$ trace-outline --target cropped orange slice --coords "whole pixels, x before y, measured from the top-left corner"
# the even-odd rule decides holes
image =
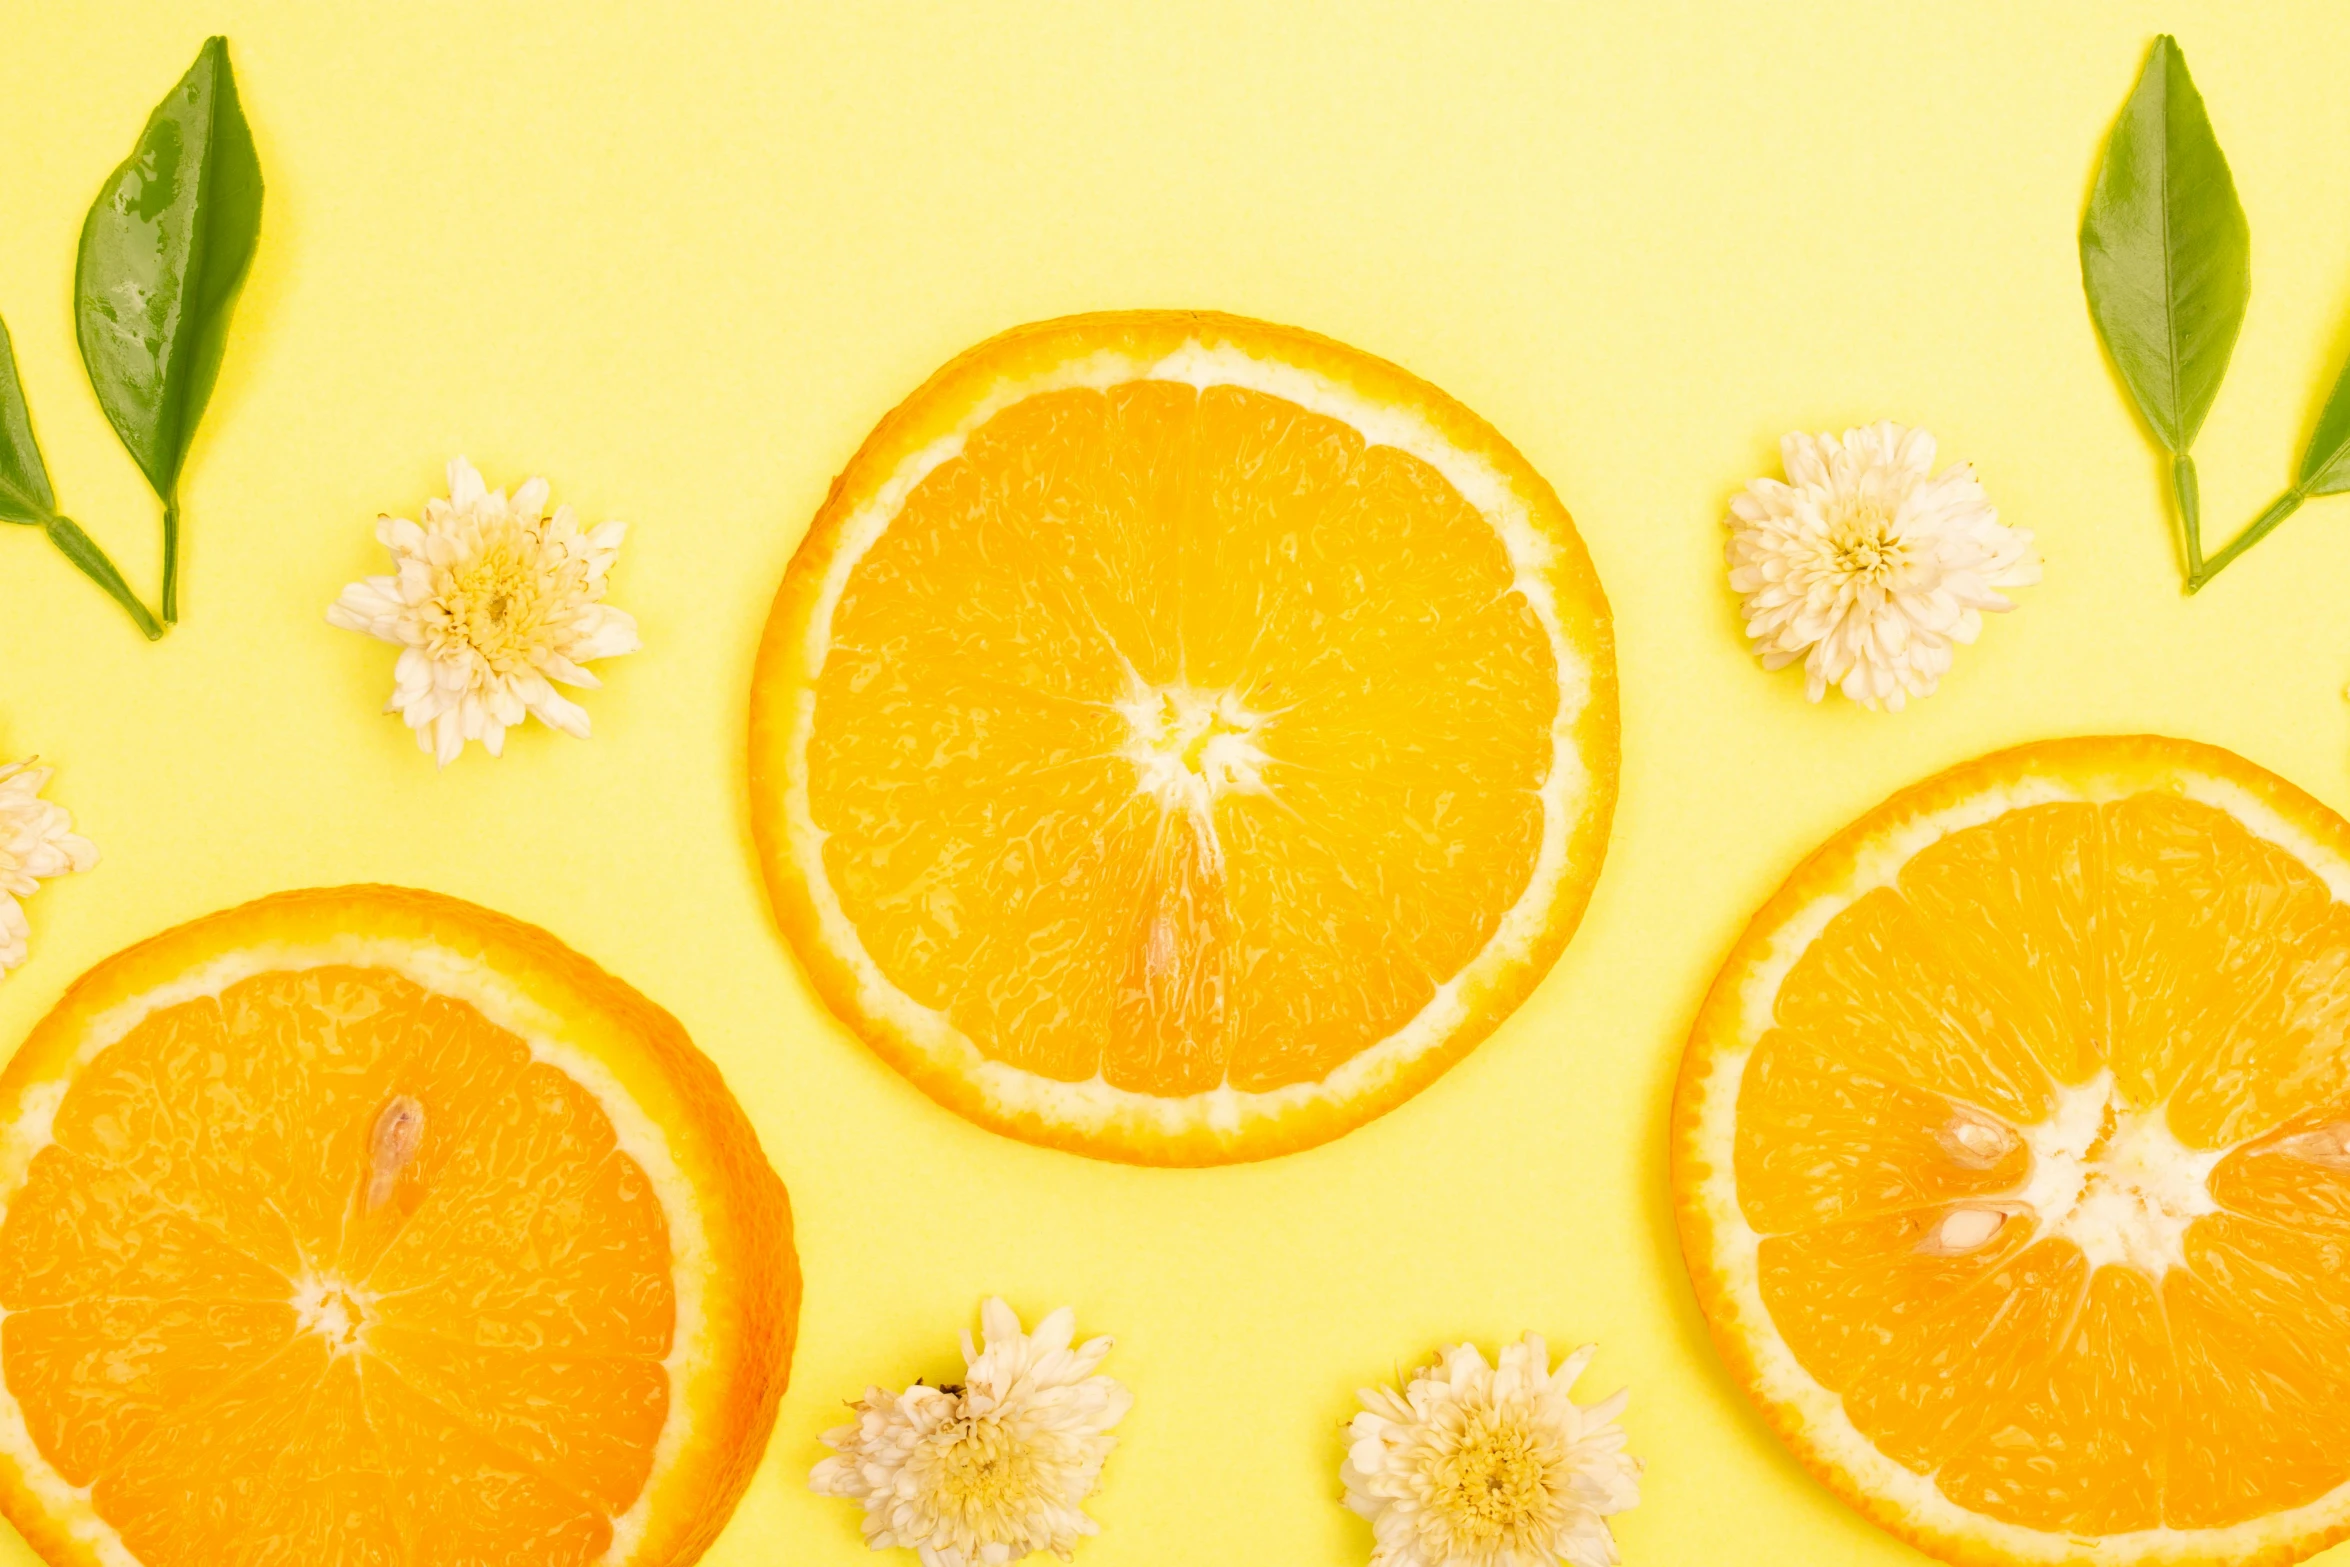
[[[1823,1482],[1899,1536],[1953,1563],[2276,1563],[2299,1561],[2350,1531],[2350,988],[2350,825],[2285,782],[2227,752],[2162,738],[2098,738],[2029,745],[1962,766],[1898,795],[1822,847],[1763,909],[1731,955],[1703,1010],[1685,1057],[1674,1118],[1674,1187],[1686,1257],[1720,1352],[1782,1438]]]
[[[1301,331],[1212,314],[1137,311],[1025,327],[966,352],[884,419],[836,483],[784,578],[754,676],[751,754],[753,825],[779,919],[828,1004],[892,1064],[945,1105],[1014,1137],[1126,1161],[1179,1164],[1261,1158],[1332,1138],[1406,1099],[1459,1058],[1520,1002],[1564,947],[1597,875],[1615,790],[1618,725],[1607,605],[1571,521],[1547,483],[1492,428],[1439,391],[1389,364]]]
[[[785,1195],[718,1074],[668,1015],[543,932],[437,894],[362,887],[284,894],[181,926],[106,961],[77,983],[0,1075],[0,1509],[54,1567],[390,1567],[689,1563],[711,1542],[757,1463],[787,1374],[799,1291]]]

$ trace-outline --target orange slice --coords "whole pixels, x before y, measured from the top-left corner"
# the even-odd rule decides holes
[[[0,1075],[0,1509],[55,1567],[688,1564],[709,1544],[757,1464],[787,1373],[799,1291],[785,1195],[718,1074],[668,1015],[543,932],[437,894],[358,887],[281,895],[181,926],[105,961],[75,985]]]
[[[2288,1563],[2350,1534],[2350,1271],[2350,824],[2283,781],[2223,750],[2154,738],[2096,738],[2031,745],[1966,764],[1898,795],[1813,854],[1756,917],[1712,988],[1685,1056],[1674,1115],[1673,1182],[1685,1254],[1719,1349],[1780,1436],[1823,1482],[1894,1533],[1952,1563]]]
[[[1072,318],[1019,329],[964,354],[883,421],[838,480],[792,563],[772,611],[754,682],[751,752],[753,826],[779,919],[831,1008],[924,1091],[982,1124],[1039,1143],[1140,1163],[1205,1163],[1266,1157],[1334,1137],[1410,1097],[1520,1003],[1568,940],[1599,868],[1616,781],[1617,721],[1608,610],[1573,524],[1546,482],[1484,421],[1397,367],[1300,331],[1206,313],[1141,312]]]

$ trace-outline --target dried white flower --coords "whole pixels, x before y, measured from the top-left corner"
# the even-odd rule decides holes
[[[862,1502],[864,1536],[872,1548],[906,1547],[918,1550],[923,1567],[996,1567],[1048,1550],[1066,1560],[1078,1539],[1099,1529],[1081,1510],[1116,1439],[1109,1433],[1132,1404],[1123,1385],[1094,1371],[1113,1345],[1105,1336],[1071,1349],[1075,1318],[1067,1307],[1049,1314],[1030,1337],[1005,1301],[991,1298],[982,1308],[983,1348],[975,1350],[967,1330],[961,1337],[967,1371],[962,1385],[934,1388],[918,1383],[898,1395],[873,1386],[855,1406],[858,1422],[826,1432],[820,1439],[840,1456],[818,1462],[811,1474],[812,1490]]]
[[[1937,447],[1931,434],[1887,422],[1835,435],[1788,434],[1780,443],[1788,482],[1757,478],[1732,501],[1727,555],[1732,589],[1743,595],[1747,634],[1769,670],[1804,659],[1809,699],[1818,701],[1831,683],[1865,706],[1899,710],[1908,697],[1930,695],[1952,663],[1954,644],[1975,641],[1984,611],[2007,611],[2013,605],[1999,590],[2039,582],[2040,564],[2030,531],[2004,526],[1967,464],[1932,472]]]
[[[0,973],[26,961],[31,927],[20,901],[38,891],[41,879],[88,870],[98,862],[98,852],[90,841],[74,833],[69,813],[62,806],[39,797],[53,771],[22,762],[0,765]]]
[[[1400,1395],[1390,1388],[1362,1390],[1341,1474],[1348,1506],[1371,1521],[1377,1539],[1372,1567],[1611,1567],[1620,1560],[1605,1518],[1637,1505],[1639,1462],[1624,1453],[1625,1435],[1615,1422],[1629,1399],[1623,1390],[1595,1406],[1577,1406],[1568,1394],[1595,1351],[1587,1345],[1550,1372],[1546,1341],[1530,1332],[1520,1344],[1503,1346],[1494,1368],[1473,1345],[1459,1345],[1415,1373]]]
[[[348,585],[327,612],[330,623],[402,646],[388,711],[400,711],[424,748],[444,767],[477,739],[493,757],[501,753],[506,728],[530,715],[579,738],[590,733],[587,712],[555,690],[554,682],[585,688],[600,684],[582,665],[639,649],[634,618],[601,601],[627,525],[610,521],[582,534],[568,504],[543,515],[550,488],[542,477],[529,479],[509,499],[503,491],[487,491],[479,473],[462,456],[448,465],[449,499],[427,501],[422,522],[384,516],[375,534],[392,552],[396,573]]]

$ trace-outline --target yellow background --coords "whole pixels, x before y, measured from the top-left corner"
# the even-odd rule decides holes
[[[1338,1567],[1370,1552],[1334,1478],[1352,1392],[1460,1339],[1601,1343],[1587,1398],[1627,1383],[1646,1499],[1618,1530],[1633,1565],[1916,1561],[1813,1485],[1775,1446],[1715,1365],[1686,1286],[1664,1199],[1664,1114],[1681,1041],[1711,973],[1745,917],[1812,844],[1895,787],[1983,750],[2040,735],[2152,729],[2229,745],[2340,807],[2350,804],[2350,500],[2316,502],[2193,602],[2181,598],[2156,462],[2102,361],[2080,298],[2074,236],[2096,149],[2158,27],[2180,35],[2252,219],[2256,292],[2230,380],[2198,447],[2214,544],[2279,489],[2350,337],[2350,11],[2339,5],[1191,5],[306,4],[4,1],[0,28],[0,298],[61,500],[153,595],[158,510],[97,410],[71,341],[71,259],[85,206],[207,31],[226,31],[269,186],[259,255],[189,478],[185,623],[155,647],[29,530],[0,530],[0,753],[38,753],[104,862],[33,899],[34,957],[0,983],[0,1038],[15,1040],[88,964],[165,925],[275,889],[374,878],[446,890],[545,925],[676,1012],[728,1075],[795,1198],[807,1284],[801,1352],[772,1448],[712,1564],[862,1562],[854,1509],[805,1491],[818,1434],[866,1384],[954,1371],[953,1336],[996,1291],[1030,1315],[1068,1301],[1136,1394],[1081,1563]],[[1030,318],[1136,305],[1209,306],[1311,327],[1401,362],[1483,412],[1552,480],[1579,520],[1615,609],[1626,724],[1614,846],[1580,938],[1524,1011],[1430,1092],[1334,1146],[1262,1166],[1176,1174],[1107,1166],[994,1138],[931,1106],[823,1015],[770,925],[746,843],[743,728],[750,658],[772,589],[829,480],[884,411],[959,348]],[[1720,554],[1727,497],[1776,461],[1778,435],[1884,418],[1927,425],[2043,548],[2047,572],[1926,703],[1894,717],[1804,697],[1745,653]],[[373,518],[416,511],[460,452],[500,485],[540,472],[587,518],[631,522],[612,597],[640,619],[646,651],[605,665],[586,743],[538,727],[438,773],[381,705],[395,655],[322,619],[344,582],[383,568]]]

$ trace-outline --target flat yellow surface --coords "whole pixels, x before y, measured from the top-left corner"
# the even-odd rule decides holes
[[[1813,843],[1900,784],[2000,744],[2059,733],[2154,729],[2234,747],[2339,807],[2350,803],[2350,499],[2315,503],[2193,602],[2181,598],[2155,460],[2112,383],[2082,306],[2073,239],[2096,148],[2158,25],[2177,31],[2232,162],[2254,234],[2255,300],[2229,383],[2197,449],[2214,536],[2278,490],[2350,339],[2350,11],[2338,5],[1073,6],[425,3],[381,7],[5,0],[0,20],[0,296],[62,503],[151,585],[157,508],[97,410],[71,341],[73,243],[88,201],[208,30],[227,32],[269,186],[259,257],[189,480],[185,624],[155,647],[29,531],[0,532],[0,752],[40,754],[104,863],[36,898],[33,960],[0,982],[0,1038],[17,1039],[89,963],[169,923],[277,888],[371,878],[443,889],[547,926],[675,1011],[734,1084],[796,1200],[808,1283],[801,1354],[766,1467],[709,1562],[736,1567],[864,1561],[853,1509],[804,1490],[817,1435],[866,1384],[954,1371],[953,1336],[996,1291],[1031,1315],[1069,1301],[1136,1393],[1080,1562],[1335,1567],[1367,1558],[1370,1534],[1337,1504],[1338,1431],[1354,1390],[1461,1338],[1601,1342],[1588,1396],[1628,1383],[1647,1499],[1618,1531],[1630,1564],[1911,1562],[1784,1458],[1714,1364],[1680,1266],[1664,1193],[1664,1118],[1677,1053],[1704,987],[1743,920]],[[1264,1166],[1192,1173],[1122,1169],[998,1140],[931,1106],[822,1014],[768,921],[746,842],[743,723],[752,650],[775,582],[830,479],[883,411],[959,348],[1025,319],[1140,304],[1214,307],[1311,327],[1399,361],[1479,409],[1550,477],[1578,518],[1615,606],[1626,718],[1618,833],[1583,934],[1524,1011],[1431,1092],[1336,1145]],[[1927,425],[2041,541],[2048,572],[1926,703],[1896,717],[1804,699],[1745,653],[1719,555],[1726,498],[1775,462],[1778,435],[1883,417]],[[323,621],[341,584],[382,567],[374,516],[416,510],[460,451],[500,484],[541,472],[588,518],[631,522],[613,599],[640,617],[647,651],[606,665],[586,743],[539,728],[439,773],[381,706],[394,653]]]

